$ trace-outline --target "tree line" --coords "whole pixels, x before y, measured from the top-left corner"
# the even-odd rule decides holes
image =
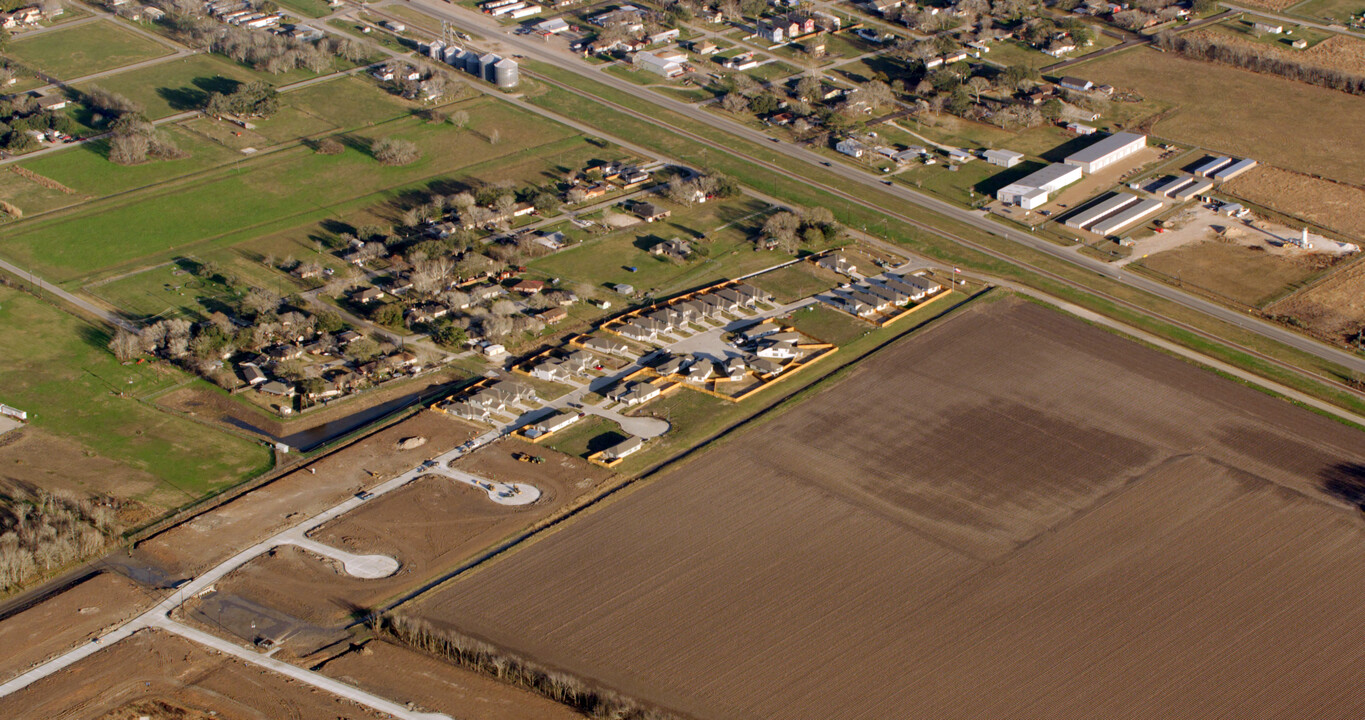
[[[592,685],[578,677],[542,666],[526,658],[504,651],[489,644],[452,630],[438,630],[425,620],[389,613],[376,619],[377,630],[401,643],[536,693],[567,706],[591,718],[609,718],[613,720],[676,720],[676,716],[640,702],[616,692]]]
[[[1295,60],[1269,50],[1237,44],[1225,43],[1206,36],[1187,37],[1164,31],[1155,37],[1156,47],[1195,59],[1218,63],[1265,74],[1277,75],[1285,78],[1357,95],[1365,94],[1365,76],[1338,69],[1322,67]]]

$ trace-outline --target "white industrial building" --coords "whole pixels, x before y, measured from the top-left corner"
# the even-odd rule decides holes
[[[672,78],[682,75],[685,71],[682,63],[687,61],[687,54],[674,51],[656,53],[645,51],[640,51],[633,58],[633,63],[645,69],[667,78]]]
[[[989,149],[982,152],[982,157],[991,164],[1007,168],[1013,167],[1023,161],[1024,154],[1008,150],[994,149]]]
[[[1081,179],[1082,175],[1081,167],[1065,163],[1054,163],[1022,178],[1016,182],[997,190],[996,197],[999,201],[1028,209],[1039,207],[1047,202],[1050,194]]]
[[[1164,203],[1156,199],[1146,199],[1133,205],[1092,225],[1090,231],[1098,235],[1112,235],[1132,226],[1145,219],[1161,211]]]
[[[1141,150],[1147,146],[1147,136],[1124,132],[1119,132],[1108,136],[1064,158],[1066,164],[1079,166],[1085,173],[1093,173]]]

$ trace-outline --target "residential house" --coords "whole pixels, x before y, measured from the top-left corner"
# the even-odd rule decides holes
[[[852,260],[842,253],[829,253],[816,260],[816,266],[827,269],[850,277],[854,277],[856,272],[856,266]]]
[[[751,370],[761,377],[770,377],[778,375],[785,369],[783,365],[767,358],[756,357],[749,360],[747,364]]]
[[[775,342],[773,343],[767,343],[758,348],[756,352],[759,358],[774,359],[791,359],[796,357],[799,353],[793,344],[788,342]]]
[[[691,248],[689,243],[679,238],[674,238],[669,240],[661,241],[650,248],[649,252],[655,256],[668,257],[677,260],[686,260],[688,256],[691,252]]]
[[[646,222],[650,223],[668,218],[672,212],[653,203],[645,201],[641,201],[633,204],[631,211],[638,217]]]
[[[642,342],[649,342],[656,339],[658,334],[652,327],[648,327],[637,322],[628,322],[615,329],[617,333],[626,338]]]
[[[547,324],[554,324],[567,319],[568,315],[567,311],[561,307],[555,307],[544,310],[535,316]]]
[[[837,142],[835,148],[840,153],[856,158],[861,158],[866,151],[866,146],[861,142],[852,138],[846,138]]]
[[[560,411],[535,423],[526,429],[526,436],[536,438],[562,430],[577,422],[581,417],[579,413],[573,412]]]
[[[603,458],[608,461],[614,461],[622,459],[640,450],[644,444],[642,439],[636,436],[632,436],[603,451]]]
[[[570,372],[557,361],[547,360],[533,367],[530,373],[533,377],[544,380],[561,382],[569,380],[571,376]]]
[[[556,231],[551,233],[546,233],[542,232],[537,234],[534,239],[534,242],[551,250],[559,250],[566,246],[566,237],[562,232]]]
[[[534,295],[539,293],[545,288],[545,282],[540,280],[528,279],[522,279],[511,287],[513,291],[527,295]]]
[[[273,380],[260,385],[259,390],[266,394],[284,397],[291,397],[296,394],[296,390],[294,386],[283,382],[279,380]]]
[[[267,377],[264,372],[254,365],[242,365],[241,370],[243,378],[248,385],[253,387],[261,384],[267,382]]]

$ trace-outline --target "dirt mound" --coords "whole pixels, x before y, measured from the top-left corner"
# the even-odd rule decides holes
[[[427,438],[423,436],[415,436],[402,439],[396,443],[396,448],[400,450],[413,450],[426,444]]]

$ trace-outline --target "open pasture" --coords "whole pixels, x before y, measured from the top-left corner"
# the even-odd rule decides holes
[[[172,52],[170,47],[121,27],[117,23],[100,20],[12,40],[5,48],[4,54],[49,75],[62,80],[68,80],[167,55]]]
[[[1365,709],[1359,694],[1339,691],[1365,682],[1359,594],[1365,574],[1357,560],[1365,544],[1354,505],[1365,496],[1365,445],[1356,431],[1034,304],[1011,300],[978,307],[871,356],[839,382],[685,464],[415,602],[406,611],[658,705],[696,718],[1077,717],[1233,717],[1352,716]]]
[[[1356,184],[1365,184],[1365,155],[1340,151],[1354,142],[1353,131],[1365,115],[1365,98],[1284,79],[1143,49],[1113,54],[1084,64],[1077,69],[1093,82],[1110,84],[1121,90],[1134,90],[1145,97],[1173,103],[1178,107],[1158,121],[1152,131],[1159,136],[1304,172]]]
[[[323,156],[299,145],[194,178],[173,188],[154,188],[89,203],[79,209],[20,224],[0,238],[0,250],[53,279],[66,280],[210,240],[227,243],[336,214],[346,206],[365,199],[374,202],[483,163],[514,164],[524,157],[563,150],[565,143],[579,142],[568,128],[527,116],[504,104],[491,101],[476,101],[462,105],[470,114],[470,129],[458,130],[408,117],[346,136],[350,145],[341,155]],[[382,137],[398,137],[414,142],[422,152],[421,160],[405,166],[386,167],[371,158],[368,144]],[[480,133],[500,129],[496,143]]]

